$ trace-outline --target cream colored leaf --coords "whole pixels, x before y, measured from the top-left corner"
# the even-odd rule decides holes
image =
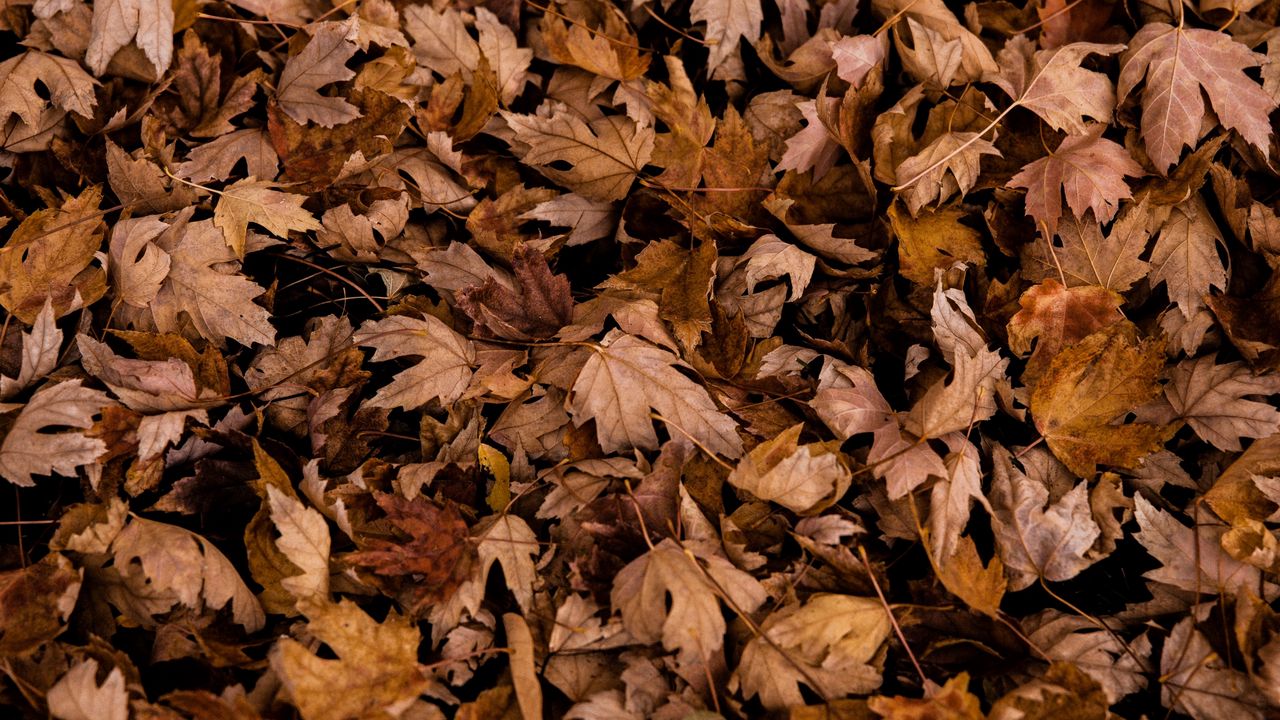
[[[1254,374],[1241,361],[1217,365],[1213,355],[1195,359],[1188,359],[1169,369],[1169,382],[1164,389],[1165,396],[1179,418],[1184,419],[1201,438],[1224,451],[1237,452],[1242,449],[1240,439],[1266,437],[1280,431],[1280,412],[1269,403],[1247,399],[1248,396],[1269,396],[1280,392],[1280,376]]]
[[[265,618],[262,607],[226,556],[204,538],[181,527],[133,516],[111,544],[115,568],[124,581],[122,585],[110,588],[109,596],[118,607],[128,609],[134,597],[145,597],[152,613],[166,612],[177,604],[197,611],[205,607],[216,610],[230,605],[233,620],[252,633],[264,626]],[[132,620],[149,626],[155,624],[154,618],[134,614]]]
[[[330,538],[328,526],[323,515],[311,508],[306,507],[296,497],[286,494],[270,483],[265,483],[269,501],[271,519],[280,535],[275,543],[285,557],[303,572],[299,575],[286,577],[281,580],[281,586],[299,601],[314,599],[327,600],[329,590],[329,566]]]
[[[896,19],[901,24],[904,17],[932,30],[944,40],[958,40],[963,48],[960,68],[953,81],[957,83],[969,83],[981,81],[996,73],[999,69],[982,39],[965,27],[961,23],[943,0],[874,0],[872,6],[880,17]]]
[[[300,124],[314,122],[324,127],[331,127],[352,121],[362,115],[358,108],[340,97],[325,97],[317,91],[328,84],[351,79],[356,73],[345,66],[358,49],[355,41],[358,35],[357,21],[353,18],[344,22],[323,22],[310,25],[311,39],[301,52],[289,59],[280,75],[276,96],[282,110]]]
[[[1069,287],[1098,285],[1116,292],[1123,292],[1150,273],[1150,265],[1141,258],[1149,241],[1148,212],[1144,201],[1125,210],[1104,238],[1101,225],[1090,216],[1080,219],[1069,213],[1063,216],[1058,225],[1056,238],[1042,236],[1024,250],[1023,273],[1033,280],[1060,279]]]
[[[934,558],[941,563],[952,557],[958,547],[960,537],[969,521],[972,505],[975,500],[990,510],[986,497],[982,494],[982,476],[981,461],[977,447],[962,437],[949,436],[948,441],[950,452],[943,461],[947,469],[947,475],[935,483],[930,491],[929,516],[929,538]]]
[[[998,353],[984,348],[973,357],[966,352],[955,352],[953,374],[950,383],[940,380],[930,387],[916,403],[902,424],[905,429],[918,437],[937,438],[952,432],[965,431],[975,423],[990,418],[996,411],[997,386],[1007,382],[1005,373],[1009,360]]]
[[[671,539],[665,540],[627,565],[615,576],[611,597],[612,606],[621,613],[624,626],[639,641],[645,643],[662,643],[664,649],[677,651],[680,664],[705,661],[723,648],[726,627],[719,597],[723,594],[738,612],[751,613],[761,605],[766,597],[763,587],[751,576],[737,569],[723,557],[713,555],[699,559],[693,552],[684,550]]]
[[[730,687],[740,685],[745,698],[758,696],[765,709],[778,710],[805,704],[799,685],[804,684],[821,697],[839,697],[872,692],[881,685],[882,646],[890,634],[890,622],[883,605],[878,599],[832,594],[817,594],[800,607],[774,611],[762,624],[763,637],[755,637],[747,643]]]
[[[0,125],[16,114],[27,125],[38,125],[42,115],[51,103],[59,108],[88,118],[92,116],[96,100],[94,88],[98,83],[74,61],[35,50],[30,50],[0,62]],[[38,82],[48,89],[49,101],[42,98],[35,88]]]
[[[814,510],[820,504],[825,507],[839,498],[848,489],[852,474],[834,448],[818,443],[796,446],[803,427],[801,423],[760,444],[744,457],[730,474],[727,481],[730,485],[750,493],[761,500],[774,502],[798,513]]]
[[[19,486],[32,486],[32,474],[74,476],[78,467],[95,462],[107,449],[102,439],[86,437],[77,431],[43,432],[53,427],[88,428],[93,424],[92,417],[111,402],[105,393],[82,387],[78,378],[42,388],[25,404],[0,444],[0,476]]]
[[[128,695],[123,674],[119,667],[114,666],[100,686],[97,681],[98,661],[88,657],[74,665],[48,690],[47,699],[50,715],[59,720],[129,720]]]
[[[1086,555],[1102,531],[1093,519],[1088,500],[1088,484],[1083,480],[1057,500],[1051,503],[1048,489],[1036,479],[1030,478],[1015,466],[1012,456],[1001,446],[994,449],[995,469],[990,498],[992,509],[992,524],[1001,558],[1009,575],[1011,590],[1022,590],[1040,579],[1053,582],[1070,580],[1098,559]]]
[[[569,399],[569,410],[578,426],[595,419],[597,436],[602,448],[609,453],[628,448],[655,449],[658,445],[650,408],[674,425],[700,442],[713,452],[734,458],[742,454],[742,444],[733,421],[719,411],[705,389],[679,372],[676,368],[687,367],[675,355],[632,336],[615,332],[606,337],[599,348],[595,348],[574,382]]]
[[[753,293],[757,283],[786,276],[790,283],[789,301],[800,300],[811,279],[816,265],[816,257],[794,245],[784,242],[774,235],[765,235],[752,244],[742,255],[738,262],[745,261],[747,290]]]
[[[413,410],[437,398],[446,405],[460,398],[470,382],[476,358],[474,345],[433,316],[427,315],[420,318],[398,315],[379,321],[368,320],[356,334],[354,339],[357,344],[374,348],[373,361],[384,361],[409,356],[421,357],[420,361],[396,375],[392,382],[384,387],[368,402],[369,406]]]
[[[655,134],[652,127],[640,127],[624,116],[607,116],[588,122],[569,110],[561,108],[549,115],[522,115],[503,111],[502,116],[514,131],[517,142],[513,149],[522,161],[533,166],[553,181],[564,184],[590,200],[611,201],[625,197],[635,179],[652,155]],[[559,169],[566,163],[570,169]]]
[[[225,188],[219,195],[213,221],[222,231],[228,245],[239,259],[244,257],[248,223],[259,225],[278,237],[287,238],[290,231],[306,232],[320,229],[321,225],[311,213],[301,207],[308,196],[277,191],[273,184],[248,178]]]
[[[422,641],[418,628],[393,612],[381,623],[376,622],[352,601],[343,599],[340,603],[312,603],[303,608],[308,619],[307,633],[333,650],[335,658],[321,658],[305,645],[287,636],[278,641],[269,656],[271,667],[279,678],[285,692],[304,720],[344,720],[394,713],[414,700],[428,685],[430,679],[417,663],[419,646]]]
[[[173,55],[174,11],[170,0],[101,0],[93,3],[93,20],[85,62],[95,74],[101,76],[118,50],[134,41],[155,68],[157,79],[169,69]]]

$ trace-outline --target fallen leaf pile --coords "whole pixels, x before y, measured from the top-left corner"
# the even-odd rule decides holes
[[[434,0],[5,0],[0,18],[0,400],[0,715],[67,720],[441,719],[591,720],[1280,718],[1280,151],[1272,122],[1280,102],[1280,0],[976,0]]]

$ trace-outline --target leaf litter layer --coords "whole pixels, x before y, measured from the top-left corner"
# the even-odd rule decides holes
[[[10,498],[0,505],[0,696],[6,716],[76,720],[147,718],[609,718],[1266,718],[1280,716],[1280,333],[1280,235],[1272,116],[1280,103],[1280,2],[1116,3],[1105,0],[827,0],[453,1],[413,4],[395,0],[10,0],[0,10],[0,217],[0,470]]]

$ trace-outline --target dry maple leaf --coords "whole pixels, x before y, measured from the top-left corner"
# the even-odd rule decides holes
[[[312,214],[301,207],[307,197],[301,195],[279,192],[272,183],[258,181],[251,177],[228,186],[219,193],[213,221],[222,231],[228,245],[238,258],[244,258],[248,223],[259,225],[278,237],[287,238],[290,231],[306,232],[320,229],[321,225]]]
[[[342,98],[321,96],[318,91],[323,86],[352,78],[356,73],[344,65],[359,50],[354,41],[357,33],[357,23],[353,20],[346,22],[329,22],[317,23],[310,26],[311,39],[303,49],[285,64],[276,88],[276,99],[282,109],[299,123],[314,122],[326,128],[351,121],[360,116],[360,110]]]
[[[437,398],[443,403],[450,403],[460,398],[470,382],[476,357],[473,344],[433,316],[427,314],[421,318],[398,315],[378,321],[370,320],[363,325],[353,338],[357,344],[374,348],[373,361],[378,362],[409,356],[421,357],[420,361],[400,373],[367,403],[374,407],[415,409]]]
[[[742,443],[735,430],[736,424],[718,410],[706,390],[679,372],[686,365],[671,353],[637,338],[614,331],[594,349],[573,384],[567,404],[578,426],[594,419],[599,444],[607,453],[630,448],[655,449],[658,445],[650,408],[657,412],[665,423],[674,426],[678,434],[687,434],[715,453],[735,458],[742,454]]]
[[[738,612],[751,613],[766,599],[764,589],[754,578],[736,568],[726,559],[717,555],[698,555],[682,548],[669,538],[663,541],[619,571],[615,577],[611,597],[612,605],[621,612],[623,623],[629,633],[643,643],[661,642],[664,648],[677,652],[681,663],[706,661],[722,649],[726,627],[720,604],[722,598]]]
[[[1057,237],[1043,235],[1032,244],[1024,247],[1024,273],[1033,280],[1056,279],[1069,287],[1096,285],[1117,292],[1124,292],[1150,273],[1150,265],[1140,257],[1145,252],[1151,232],[1148,206],[1144,201],[1127,208],[1113,225],[1106,237],[1091,213],[1078,218],[1070,212],[1063,216],[1057,227]]]
[[[1100,223],[1109,223],[1118,210],[1120,201],[1132,197],[1124,176],[1138,177],[1145,173],[1123,147],[1100,136],[1106,126],[1094,125],[1079,135],[1067,136],[1054,152],[1027,165],[1009,181],[1009,186],[1027,189],[1026,212],[1044,227],[1047,235],[1056,234],[1062,211],[1062,197],[1065,192],[1068,207],[1075,217],[1085,217],[1086,212],[1092,211],[1093,219]]]
[[[836,449],[826,444],[814,443],[801,446],[796,445],[803,427],[798,424],[759,445],[742,458],[726,480],[730,485],[750,493],[761,500],[775,502],[795,512],[808,513],[819,511],[841,497],[847,489],[852,475]]]
[[[56,325],[51,301],[47,301],[44,307],[36,317],[30,332],[23,331],[21,361],[18,374],[13,378],[0,374],[0,400],[8,399],[50,373],[57,367],[63,335]]]
[[[1157,448],[1171,434],[1168,427],[1139,423],[1113,424],[1119,419],[1160,392],[1157,380],[1164,356],[1163,341],[1137,339],[1135,327],[1126,322],[1111,324],[1058,353],[1052,360],[1032,392],[1030,406],[1036,425],[1054,454],[1079,477],[1092,477],[1097,464],[1131,468],[1143,457]]]
[[[0,304],[24,322],[32,323],[47,301],[52,299],[56,318],[98,300],[105,292],[105,272],[92,264],[102,240],[99,206],[102,196],[100,186],[86,188],[80,196],[63,200],[60,207],[41,210],[30,215],[14,231],[0,251]]]
[[[1152,284],[1165,283],[1170,299],[1174,301],[1184,316],[1189,318],[1199,309],[1205,306],[1204,299],[1213,287],[1226,289],[1227,273],[1218,254],[1218,246],[1223,243],[1223,239],[1203,199],[1197,194],[1188,202],[1174,208],[1162,227],[1151,252],[1150,261],[1151,266],[1150,279]]]
[[[1280,379],[1275,375],[1257,376],[1239,362],[1217,364],[1214,355],[1184,361],[1169,370],[1169,382],[1163,390],[1177,417],[1186,421],[1201,438],[1226,451],[1241,451],[1240,439],[1266,437],[1275,433],[1280,425],[1280,412],[1267,403],[1247,399],[1247,396],[1269,396],[1280,392]]]
[[[281,580],[281,586],[300,602],[313,600],[324,601],[328,599],[329,589],[329,568],[330,538],[328,526],[323,516],[315,510],[305,506],[295,497],[278,490],[273,484],[266,484],[271,520],[280,535],[275,544],[288,560],[301,570],[301,574],[286,577]]]
[[[1265,716],[1265,700],[1255,687],[1249,683],[1246,675],[1225,662],[1196,627],[1194,619],[1188,616],[1179,622],[1166,639],[1161,657],[1160,670],[1162,680],[1161,701],[1172,711],[1183,712],[1198,720],[1214,720],[1218,718],[1234,718],[1260,720]]]
[[[429,685],[429,676],[417,665],[418,649],[421,639],[417,628],[394,613],[379,624],[349,599],[335,603],[312,603],[304,607],[309,635],[328,646],[337,658],[322,658],[293,638],[281,638],[271,650],[270,662],[290,700],[304,720],[340,720],[386,711],[418,696]]]
[[[93,3],[93,19],[85,59],[86,64],[99,76],[105,73],[116,52],[133,41],[154,67],[156,79],[163,76],[169,68],[172,60],[175,14],[171,3],[160,0],[103,0]]]
[[[1067,287],[1051,279],[1027,289],[1019,300],[1020,310],[1008,322],[1009,346],[1013,352],[1025,356],[1035,346],[1021,377],[1022,382],[1029,387],[1033,386],[1055,356],[1065,347],[1069,347],[1102,328],[1124,319],[1120,311],[1122,299],[1117,293],[1095,285]]]
[[[1139,494],[1135,498],[1135,514],[1140,530],[1134,537],[1162,566],[1144,574],[1151,580],[1191,592],[1214,594],[1221,592],[1234,595],[1243,588],[1257,588],[1261,579],[1258,569],[1234,559],[1223,550],[1220,540],[1229,527],[1202,517],[1195,527],[1186,527],[1171,515],[1155,507]]]
[[[655,137],[653,128],[640,126],[625,117],[607,116],[588,122],[570,110],[558,108],[548,115],[521,115],[503,111],[501,115],[514,131],[517,145],[513,148],[523,161],[535,167],[553,181],[561,183],[592,200],[611,201],[620,199],[626,195],[634,180],[651,157]]]
[[[1088,137],[1091,133],[1087,130],[1086,117],[1105,122],[1110,121],[1115,104],[1115,94],[1110,80],[1105,74],[1084,69],[1080,64],[1089,54],[1110,55],[1124,50],[1124,45],[1107,45],[1095,43],[1074,43],[1051,49],[1034,51],[1034,43],[1024,36],[1017,36],[1009,41],[996,58],[1002,71],[992,80],[1003,89],[1021,106],[1033,111],[1054,129]]]
[[[113,667],[104,680],[99,684],[96,678],[99,667],[96,659],[86,658],[70,668],[48,691],[47,698],[50,715],[59,720],[129,720],[129,699],[125,684],[125,678],[119,667]]]
[[[740,73],[739,41],[744,39],[753,45],[760,37],[760,27],[763,20],[763,10],[760,0],[693,0],[689,10],[689,17],[692,22],[706,22],[705,40],[712,46],[707,58],[707,69],[714,76],[722,76],[731,78]]]
[[[217,610],[230,605],[233,620],[251,633],[259,629],[266,623],[263,609],[228,558],[206,539],[181,527],[133,516],[111,543],[114,570],[119,576],[119,582],[108,587],[108,598],[134,621],[149,626],[156,624],[154,616],[168,612],[176,605],[198,610],[204,607]]]
[[[37,125],[50,103],[66,111],[73,112],[83,117],[92,117],[97,102],[94,90],[98,83],[73,60],[34,50],[29,51],[0,62],[0,125],[16,114],[27,125]],[[37,82],[49,90],[47,100],[37,92]]]
[[[176,222],[154,244],[170,258],[169,270],[154,299],[144,310],[153,320],[155,327],[162,332],[193,332],[219,345],[229,338],[246,345],[257,343],[269,345],[275,341],[275,331],[270,322],[271,314],[252,300],[266,291],[227,265],[239,259],[226,243],[223,233],[209,220],[192,223]]]
[[[82,387],[79,379],[40,388],[23,407],[0,443],[0,476],[19,486],[33,486],[32,474],[46,475],[53,473],[72,477],[78,468],[95,462],[107,449],[104,441],[73,431],[45,432],[53,427],[88,428],[93,424],[92,417],[111,402],[102,391]]]
[[[741,685],[745,698],[758,697],[766,709],[781,709],[803,704],[804,700],[799,685],[804,684],[824,698],[871,692],[880,686],[882,678],[876,659],[891,631],[884,605],[878,599],[832,594],[816,594],[803,605],[772,613],[760,627],[761,635],[747,643],[733,681]]]
[[[512,264],[516,285],[515,293],[492,278],[486,279],[483,285],[465,288],[457,297],[459,306],[473,321],[479,334],[512,340],[525,340],[550,337],[572,321],[573,303],[570,293],[570,284],[567,276],[553,274],[543,253],[527,245],[521,245],[515,251]]]
[[[1145,76],[1146,82],[1142,96],[1141,137],[1155,168],[1163,174],[1178,161],[1184,148],[1194,146],[1199,137],[1205,113],[1202,91],[1207,95],[1223,127],[1234,130],[1266,156],[1272,129],[1268,117],[1279,103],[1243,71],[1263,64],[1264,58],[1224,32],[1154,22],[1142,26],[1130,41],[1123,57],[1117,88],[1119,99],[1123,100]]]
[[[474,552],[468,541],[468,528],[453,505],[440,506],[421,497],[407,500],[397,494],[379,494],[376,500],[392,523],[408,540],[374,538],[363,541],[361,550],[348,556],[348,560],[377,574],[390,577],[403,576],[414,604],[412,608],[415,612],[424,604],[444,600],[455,590],[470,567]]]
[[[1098,559],[1087,554],[1102,531],[1092,518],[1088,501],[1087,482],[1081,481],[1055,501],[1051,502],[1048,489],[1037,480],[1029,477],[1016,467],[1008,451],[1003,448],[995,448],[996,463],[991,495],[992,525],[1012,590],[1021,590],[1040,580],[1057,582],[1073,578]]]

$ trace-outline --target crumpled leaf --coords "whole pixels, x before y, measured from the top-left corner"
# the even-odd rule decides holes
[[[93,20],[85,60],[86,64],[99,76],[105,73],[112,59],[120,49],[133,41],[154,67],[154,77],[159,78],[168,70],[172,61],[175,16],[172,4],[163,0],[103,0],[93,4]]]
[[[991,494],[992,525],[1012,590],[1021,590],[1040,580],[1054,582],[1070,580],[1097,560],[1087,554],[1102,531],[1093,519],[1088,502],[1087,483],[1082,481],[1055,501],[1051,501],[1048,489],[1035,479],[1029,477],[1013,464],[1013,457],[1004,448],[995,448],[996,465]]]
[[[741,685],[745,697],[758,696],[766,709],[779,709],[803,704],[800,683],[826,698],[866,693],[879,687],[882,677],[877,658],[881,653],[881,646],[890,634],[890,622],[883,605],[878,599],[832,594],[817,594],[802,606],[775,612],[761,625],[762,637],[753,638],[745,647],[733,680]]]
[[[745,455],[726,480],[730,485],[750,493],[761,500],[775,502],[797,513],[814,512],[839,499],[848,487],[852,475],[837,451],[827,444],[815,443],[796,445],[804,426],[796,425],[761,444]]]
[[[766,597],[762,586],[749,575],[737,569],[724,558],[717,555],[698,554],[682,548],[670,539],[666,539],[618,572],[613,583],[610,602],[621,612],[623,624],[629,633],[641,642],[652,643],[661,642],[666,649],[676,651],[681,662],[702,661],[719,652],[723,646],[725,623],[720,605],[722,600],[729,602],[736,611],[749,613],[759,607]]]

